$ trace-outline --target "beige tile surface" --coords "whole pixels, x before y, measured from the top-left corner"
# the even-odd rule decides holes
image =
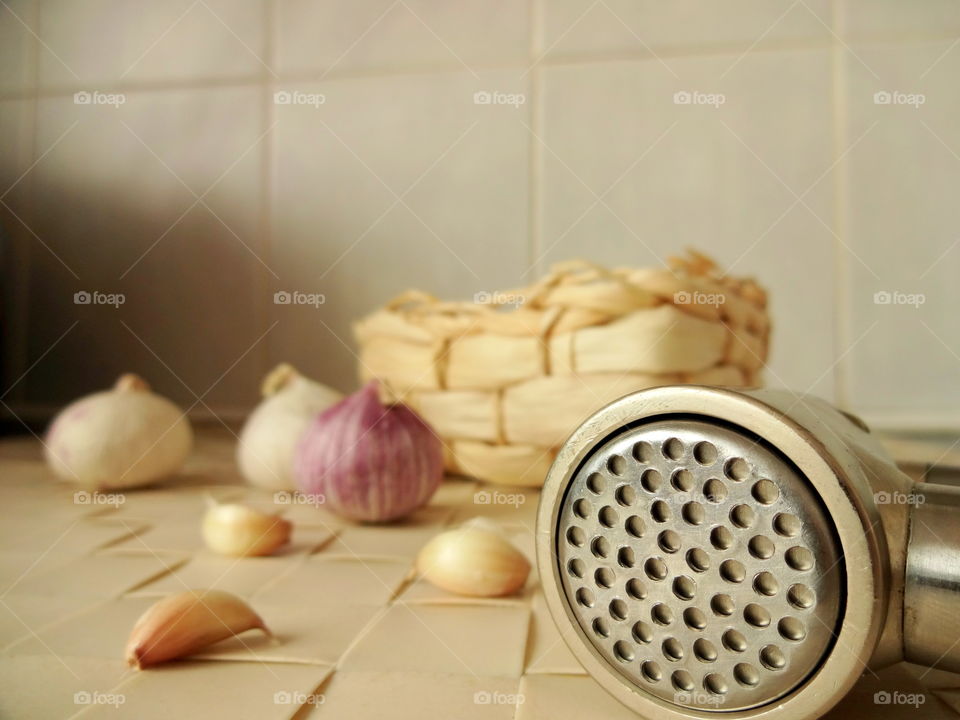
[[[893,0],[843,0],[837,4],[840,11],[837,30],[846,38],[858,39],[869,38],[901,39],[905,38],[956,34],[960,29],[960,14],[955,3],[950,0],[931,0],[921,3],[904,4]]]
[[[563,641],[547,608],[543,595],[539,593],[533,597],[530,638],[528,643],[525,670],[525,674],[584,674],[584,670]]]
[[[64,593],[48,595],[31,595],[11,593],[0,596],[0,648],[4,648],[39,631],[47,626],[85,611],[101,601],[91,599],[81,600]]]
[[[130,675],[130,671],[121,660],[48,656],[29,657],[0,657],[0,674],[3,678],[3,691],[0,695],[0,715],[6,718],[67,718],[83,710],[92,702],[118,702],[111,690]],[[111,712],[117,705],[111,704],[104,706]]]
[[[40,4],[34,0],[13,0],[6,3],[0,18],[0,91],[24,91],[34,84],[36,41],[35,37],[37,22],[36,9]]]
[[[592,678],[585,676],[544,675],[525,675],[521,680],[520,693],[523,697],[523,703],[519,705],[515,720],[535,720],[541,718],[551,718],[557,720],[574,720],[586,717],[602,717],[608,720],[635,720],[636,715],[611,697]]]
[[[197,554],[185,564],[173,572],[145,585],[129,594],[137,596],[159,596],[194,588],[213,588],[233,593],[242,597],[249,597],[274,581],[300,562],[300,557],[289,557],[284,560],[273,558],[231,558],[216,556],[206,550]]]
[[[409,563],[389,560],[341,558],[315,555],[297,564],[255,596],[256,602],[287,604],[296,599],[307,602],[327,604],[353,604],[377,606],[385,605],[395,594],[411,570]]]

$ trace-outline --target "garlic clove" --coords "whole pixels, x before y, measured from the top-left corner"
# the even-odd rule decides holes
[[[125,653],[126,661],[130,666],[141,669],[183,656],[216,642],[223,640],[251,629],[262,629],[267,635],[271,634],[261,618],[241,599],[229,593],[215,590],[191,590],[166,597],[149,608],[137,621],[128,640]]]
[[[526,583],[531,567],[526,557],[498,532],[474,525],[443,532],[436,536],[423,547],[417,557],[417,570],[425,578],[442,589],[462,595],[477,597],[499,597],[517,592]]]
[[[209,508],[204,517],[202,525],[202,533],[207,546],[217,553],[237,557],[269,555],[281,546],[289,542],[292,531],[293,524],[277,515],[264,513],[239,504],[218,504]]]

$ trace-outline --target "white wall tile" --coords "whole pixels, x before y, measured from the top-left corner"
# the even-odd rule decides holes
[[[500,65],[527,59],[529,46],[529,10],[526,3],[513,0],[471,0],[452,3],[441,0],[410,0],[400,3],[384,0],[360,3],[349,0],[336,0],[320,3],[309,0],[276,0],[277,11],[276,34],[277,67],[281,73],[326,72],[444,65],[461,69],[492,63]]]
[[[194,398],[173,376],[178,375],[194,392],[203,393],[241,356],[263,331],[257,293],[264,269],[254,254],[262,256],[260,203],[263,147],[256,142],[263,131],[259,89],[223,89],[128,94],[122,107],[75,105],[71,97],[44,98],[39,105],[38,153],[49,152],[36,167],[36,233],[51,249],[34,246],[30,312],[32,332],[29,355],[36,358],[77,319],[79,323],[27,378],[34,402],[56,402],[112,380],[120,371],[141,371],[158,388],[189,405]],[[222,380],[206,399],[214,408],[254,397],[263,349],[250,354]],[[126,293],[126,303],[120,308],[74,305],[73,294],[79,290]],[[126,323],[163,361],[155,359],[122,324]],[[204,199],[211,209],[193,202],[210,188]],[[224,218],[229,230],[212,213]]]
[[[719,3],[708,0],[606,0],[594,4],[568,0],[544,0],[544,16],[540,47],[548,55],[595,53],[605,54],[646,53],[651,51],[684,49],[690,51],[729,46],[764,48],[780,43],[804,41],[823,42],[830,37],[830,3],[826,0],[816,0],[799,3],[788,0],[741,0]]]
[[[950,41],[871,47],[855,46],[844,62],[847,112],[846,139],[867,135],[845,160],[847,223],[850,245],[863,261],[847,260],[851,314],[848,343],[861,338],[846,358],[852,407],[883,422],[927,416],[930,422],[958,423],[957,392],[960,387],[960,324],[955,313],[960,304],[960,209],[955,196],[960,179],[960,101],[955,80],[960,72],[960,51],[948,52]],[[924,294],[923,305],[875,304],[874,293]],[[876,104],[876,92],[903,93],[890,104]],[[911,95],[924,95],[924,104],[908,104]]]
[[[100,84],[220,78],[256,77],[264,73],[264,0],[167,0],[163,2],[133,3],[126,0],[41,0],[40,33],[46,46],[40,56],[40,82],[42,87],[63,86],[93,90]]]
[[[729,71],[735,56],[672,59],[669,72],[657,60],[551,68],[544,71],[542,176],[543,194],[542,251],[545,263],[580,256],[611,264],[654,265],[687,246],[699,247],[737,274],[755,274],[770,291],[775,325],[768,383],[832,396],[835,316],[831,187],[830,98],[830,64],[827,50],[749,55]],[[675,104],[675,92],[723,93],[725,101],[721,106]]]
[[[7,0],[0,8],[0,92],[21,92],[31,89],[34,83],[36,38],[36,0]]]
[[[953,0],[925,0],[921,2],[902,2],[898,0],[841,0],[837,4],[840,11],[837,30],[846,38],[929,36],[939,36],[960,32],[960,4]]]
[[[513,72],[484,73],[479,81],[468,73],[336,81],[285,90],[325,94],[326,103],[317,108],[306,105],[277,105],[272,235],[274,261],[280,277],[276,288],[326,294],[327,303],[318,309],[274,306],[274,318],[281,322],[270,341],[273,359],[290,361],[326,381],[348,390],[356,381],[356,359],[342,342],[352,346],[350,323],[405,289],[417,287],[447,299],[469,299],[475,291],[513,286],[528,255],[528,131],[528,106],[474,105],[474,93],[483,89],[522,94],[526,89]]]

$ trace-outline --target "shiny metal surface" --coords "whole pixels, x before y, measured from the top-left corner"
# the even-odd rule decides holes
[[[663,419],[626,430],[596,448],[572,478],[559,511],[556,534],[558,572],[569,611],[599,655],[624,678],[639,689],[678,707],[725,711],[757,707],[773,701],[798,687],[817,669],[833,643],[843,613],[845,569],[832,522],[808,480],[784,457],[759,439],[719,423],[685,419]]]

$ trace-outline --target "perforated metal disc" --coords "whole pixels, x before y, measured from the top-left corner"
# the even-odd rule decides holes
[[[829,651],[844,607],[845,573],[833,526],[807,480],[787,461],[761,441],[722,425],[680,418],[641,425],[611,439],[592,453],[571,481],[557,517],[556,548],[565,599],[585,638],[612,668],[640,690],[683,707],[722,710],[746,709],[769,703],[802,684]]]

